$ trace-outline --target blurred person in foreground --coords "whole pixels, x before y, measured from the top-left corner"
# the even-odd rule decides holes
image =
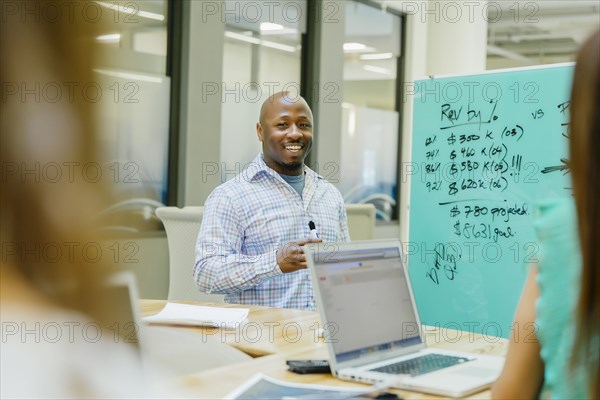
[[[109,204],[108,192],[101,182],[86,182],[80,168],[88,162],[98,162],[93,103],[84,99],[80,90],[83,84],[94,82],[92,71],[96,32],[102,24],[86,22],[76,13],[73,19],[66,13],[50,21],[42,15],[3,15],[0,38],[0,72],[3,90],[1,108],[1,149],[2,177],[0,223],[2,250],[0,285],[2,331],[0,381],[0,398],[101,398],[148,397],[138,353],[134,347],[127,344],[99,318],[117,310],[103,309],[107,294],[103,285],[110,273],[103,260],[93,260],[81,251],[85,244],[98,244],[96,215]],[[9,89],[41,90],[54,85],[62,87],[62,95],[50,100],[35,93],[11,95]],[[45,2],[28,1],[12,5],[40,11]],[[73,97],[69,95],[65,83],[78,85]],[[65,2],[53,2],[54,6],[68,11]],[[76,167],[73,174],[68,173],[69,165]]]
[[[596,32],[584,43],[577,56],[571,96],[569,145],[570,149],[570,163],[575,202],[570,199],[544,204],[540,209],[540,217],[535,226],[540,246],[540,264],[531,267],[515,317],[516,329],[512,331],[506,362],[502,374],[492,388],[493,398],[507,399],[543,397],[577,399],[600,398],[600,208],[600,32]],[[528,340],[535,326],[533,340]]]

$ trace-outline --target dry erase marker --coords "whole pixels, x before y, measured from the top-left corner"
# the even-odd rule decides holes
[[[311,238],[316,239],[320,238],[317,232],[316,227],[313,221],[309,221],[308,225],[310,230],[311,236]]]

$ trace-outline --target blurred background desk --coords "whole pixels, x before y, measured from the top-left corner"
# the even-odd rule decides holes
[[[187,375],[177,379],[178,383],[183,385],[201,398],[222,398],[254,375],[259,372],[277,379],[298,383],[324,384],[333,386],[364,387],[362,384],[338,380],[329,374],[298,375],[287,371],[286,360],[293,359],[328,359],[327,349],[323,339],[316,336],[316,328],[321,326],[320,318],[317,312],[217,303],[186,303],[219,307],[242,307],[250,309],[248,323],[235,330],[223,331],[215,328],[181,327],[175,328],[190,330],[202,335],[212,336],[255,357],[251,360]],[[482,354],[505,355],[509,341],[505,339],[468,332],[442,328],[424,327],[425,336],[428,346]],[[151,315],[161,310],[167,302],[163,300],[142,300],[142,316]],[[415,392],[396,390],[389,390],[406,399],[427,398],[440,398]],[[489,390],[472,395],[468,398],[490,398]]]

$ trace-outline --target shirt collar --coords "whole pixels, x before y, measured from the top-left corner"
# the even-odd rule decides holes
[[[249,164],[243,172],[250,182],[251,181],[256,180],[262,175],[270,176],[275,178],[283,180],[280,175],[266,164],[263,157],[263,153],[259,153],[255,159]],[[322,180],[324,178],[305,165],[304,165],[303,169],[305,173],[305,178],[316,179]]]

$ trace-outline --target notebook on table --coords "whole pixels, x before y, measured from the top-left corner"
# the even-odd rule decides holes
[[[327,343],[332,373],[340,379],[369,383],[388,381],[393,387],[447,396],[461,397],[487,388],[496,380],[503,366],[504,357],[465,353],[427,348],[422,330],[407,271],[402,260],[400,242],[396,240],[382,240],[346,243],[322,243],[305,247],[314,293],[322,320],[326,330],[325,338]]]

